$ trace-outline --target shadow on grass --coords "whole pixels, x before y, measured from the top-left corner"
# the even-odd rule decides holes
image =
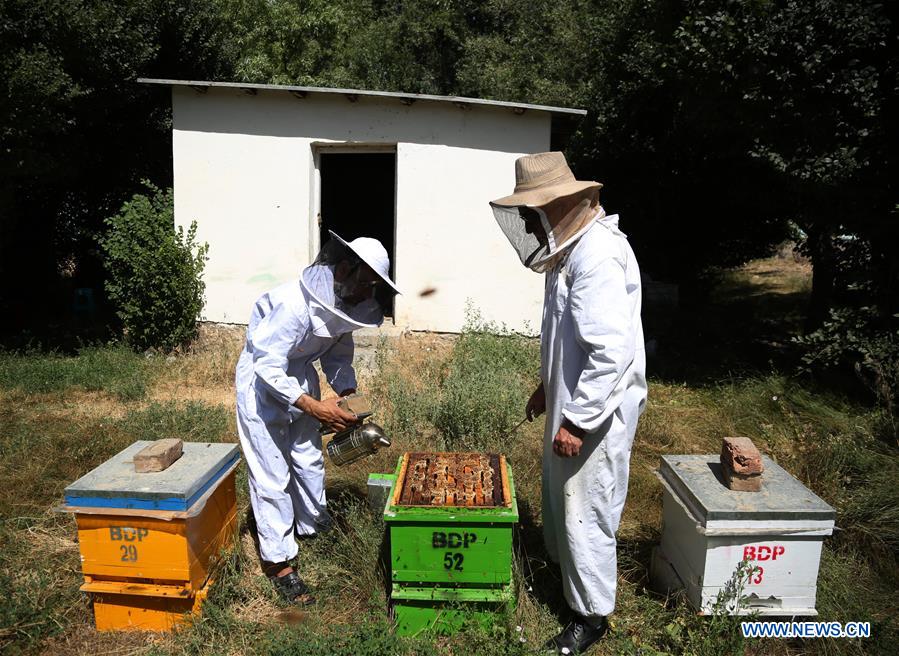
[[[516,550],[523,569],[524,583],[529,592],[557,618],[559,624],[564,624],[571,619],[571,612],[564,597],[562,577],[559,565],[551,561],[545,548],[542,525],[538,523],[529,503],[519,499],[519,524],[516,537]],[[653,550],[659,543],[661,535],[653,530],[650,534],[633,539],[619,539],[617,545],[618,573],[623,579],[660,603],[669,602],[668,606],[673,606],[673,600],[651,589],[649,577]]]
[[[562,579],[559,565],[551,561],[545,547],[542,524],[538,523],[537,518],[529,502],[518,497],[519,522],[516,533],[516,549],[524,579],[523,584],[539,603],[545,606],[558,620],[559,625],[567,623],[571,616],[571,612],[564,598]]]
[[[644,305],[644,327],[647,341],[648,371],[652,377],[667,382],[685,382],[694,386],[713,384],[731,377],[773,372],[789,374],[795,372],[800,353],[791,339],[801,334],[809,295],[808,279],[785,263],[780,264],[773,258],[745,269],[720,272],[698,293],[682,292],[680,307]]]

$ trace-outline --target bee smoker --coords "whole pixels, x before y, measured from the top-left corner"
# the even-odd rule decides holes
[[[337,433],[327,446],[327,451],[330,459],[336,466],[342,466],[373,454],[382,447],[389,447],[391,443],[380,426],[372,422],[361,424]]]
[[[337,433],[326,447],[330,459],[336,466],[342,466],[373,454],[382,447],[389,447],[391,443],[380,426],[370,421],[362,424],[357,424]],[[361,394],[355,394],[342,398],[338,404],[343,410],[354,413],[360,420],[366,419],[372,415],[371,407],[367,399]]]

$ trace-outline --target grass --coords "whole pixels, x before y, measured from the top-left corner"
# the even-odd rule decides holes
[[[19,390],[29,394],[60,393],[75,388],[91,392],[103,391],[122,401],[142,399],[146,392],[146,368],[142,356],[123,346],[101,347],[83,347],[73,356],[29,350],[23,353],[0,352],[0,388]]]
[[[405,337],[380,345],[373,370],[362,372],[361,388],[373,394],[377,420],[395,440],[392,448],[345,468],[328,467],[328,497],[337,526],[330,534],[300,543],[299,565],[320,600],[313,610],[292,609],[279,602],[261,571],[245,519],[232,554],[223,560],[203,614],[173,634],[100,634],[93,630],[89,605],[79,592],[79,558],[72,518],[51,512],[66,485],[135,440],[174,436],[196,441],[235,441],[233,372],[243,332],[207,332],[192,350],[174,357],[135,355],[113,347],[88,349],[73,357],[31,353],[0,355],[0,587],[9,591],[0,602],[0,650],[10,653],[259,654],[529,654],[555,631],[565,616],[558,568],[548,563],[542,542],[540,478],[542,426],[527,423],[510,433],[537,378],[537,343],[514,335],[498,335],[472,327],[456,341],[431,335]],[[784,369],[777,323],[769,318],[794,307],[808,285],[799,265],[771,260],[726,273],[714,293],[708,321],[690,315],[659,340],[659,355],[650,364],[650,400],[635,441],[628,500],[619,533],[619,596],[611,634],[591,654],[890,654],[897,639],[897,535],[896,449],[877,432],[876,411],[793,377]],[[650,555],[661,536],[661,490],[654,473],[660,454],[717,452],[722,436],[750,435],[759,447],[838,509],[838,532],[826,539],[819,576],[818,609],[822,620],[873,622],[871,640],[742,641],[734,619],[697,617],[682,598],[663,598],[650,590],[647,579]],[[509,628],[498,624],[492,634],[471,630],[449,638],[399,639],[389,631],[381,522],[366,508],[365,485],[368,473],[393,471],[398,456],[409,449],[496,449],[508,455],[514,469],[521,521],[517,531],[515,561],[518,602]],[[246,474],[242,467],[238,485],[240,518],[247,511]],[[694,360],[703,341],[722,350],[720,359],[708,353]],[[732,316],[759,318],[737,334]],[[779,329],[789,329],[798,318],[789,315]],[[757,353],[778,352],[777,358],[752,358]],[[121,393],[139,380],[143,391]]]

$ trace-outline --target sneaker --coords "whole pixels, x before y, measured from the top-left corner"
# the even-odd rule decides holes
[[[562,655],[569,655],[582,654],[607,633],[608,625],[606,618],[601,618],[600,624],[596,627],[590,626],[584,617],[578,616],[566,626],[564,630],[545,644],[543,649]]]

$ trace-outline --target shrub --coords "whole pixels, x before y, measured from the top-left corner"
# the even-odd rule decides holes
[[[524,418],[524,408],[530,394],[539,383],[539,342],[483,320],[476,310],[468,308],[464,329],[456,341],[448,358],[438,355],[399,366],[390,359],[391,353],[384,343],[379,349],[376,360],[378,372],[373,387],[378,403],[390,409],[381,416],[388,434],[427,435],[432,447],[439,450],[503,450],[508,447],[508,432]]]
[[[376,374],[371,387],[374,401],[379,410],[376,421],[382,424],[389,435],[419,436],[433,433],[433,421],[435,398],[445,375],[443,358],[434,353],[420,361],[402,361],[385,338],[378,343],[375,359]]]
[[[155,347],[170,349],[188,342],[196,336],[196,321],[203,307],[205,286],[201,277],[207,259],[208,245],[196,243],[196,222],[192,223],[186,235],[181,227],[174,229],[173,193],[171,189],[163,191],[146,182],[149,195],[137,194],[124,204],[118,214],[106,220],[108,232],[100,241],[109,277],[105,289],[121,321],[129,344],[140,349]]]

